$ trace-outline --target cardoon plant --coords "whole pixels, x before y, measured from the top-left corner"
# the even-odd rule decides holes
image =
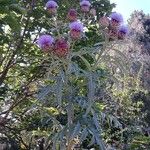
[[[115,126],[121,130],[122,126],[115,116],[106,115],[102,108],[97,107],[97,102],[100,98],[99,93],[100,88],[101,90],[102,82],[109,85],[110,75],[114,80],[115,76],[111,76],[111,72],[103,71],[107,74],[103,82],[102,79],[102,68],[110,68],[116,70],[122,71],[124,67],[116,65],[121,56],[121,52],[117,54],[114,44],[120,40],[124,39],[127,32],[127,30],[121,26],[123,19],[120,13],[112,13],[110,19],[107,15],[100,18],[95,17],[97,13],[88,0],[82,0],[79,4],[81,11],[81,15],[77,15],[80,11],[75,8],[71,8],[66,15],[66,23],[57,18],[57,12],[58,6],[56,2],[49,0],[46,5],[47,11],[51,13],[55,13],[55,16],[50,16],[52,17],[49,23],[53,25],[49,31],[49,34],[44,34],[37,39],[37,44],[42,51],[44,51],[44,58],[49,63],[46,67],[45,78],[41,84],[42,87],[37,95],[38,99],[42,101],[43,107],[48,107],[52,108],[57,112],[56,115],[48,115],[49,118],[48,123],[50,119],[53,123],[53,134],[51,135],[50,146],[48,140],[44,147],[49,147],[54,150],[60,149],[63,150],[70,150],[78,147],[82,148],[83,143],[86,141],[90,145],[89,139],[92,145],[96,144],[100,150],[105,150],[107,146],[103,130],[103,123],[108,119],[111,123],[114,122]],[[92,40],[90,45],[85,42],[90,40],[91,35],[88,34],[91,27],[95,27],[94,34],[97,34],[99,38],[104,38],[100,41],[95,43]],[[118,58],[113,55],[116,51]]]

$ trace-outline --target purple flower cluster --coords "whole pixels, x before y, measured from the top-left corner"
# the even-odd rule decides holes
[[[63,38],[58,39],[55,41],[53,37],[49,35],[45,34],[47,35],[44,35],[40,36],[38,40],[37,41],[37,45],[45,52],[52,52],[57,55],[60,56],[64,56],[68,53],[69,47],[69,43]],[[73,21],[75,22],[70,23],[69,27],[70,29],[70,35],[72,39],[78,39],[80,38],[83,31],[83,25],[82,23],[78,21]]]
[[[128,33],[128,27],[126,25],[122,25],[123,23],[123,18],[121,14],[116,12],[115,12],[113,13],[112,13],[110,17],[111,17],[111,26],[112,30],[117,30],[117,35],[118,39],[124,39],[125,37]]]
[[[52,36],[48,35],[42,35],[42,37],[41,35],[37,41],[37,45],[45,52],[48,53],[52,53],[58,56],[59,57],[65,57],[67,54],[69,50],[69,43],[63,38],[58,39],[54,40],[54,38]]]
[[[124,39],[128,32],[128,27],[126,25],[122,25],[123,23],[123,17],[120,13],[114,12],[110,15],[110,18],[108,18],[105,16],[100,18],[99,21],[100,26],[107,29],[109,31],[105,34],[108,34],[109,38],[113,40],[116,39]]]
[[[105,16],[100,18],[99,22],[100,26],[105,28],[107,33],[106,33],[109,37],[109,38],[114,40],[114,39],[118,38],[119,39],[124,39],[128,32],[128,27],[124,25],[122,25],[123,21],[123,18],[121,14],[116,12],[113,12],[110,16],[110,18],[109,18]],[[52,36],[48,35],[41,35],[37,41],[37,45],[45,52],[52,52],[57,55],[62,56],[64,56],[68,53],[69,49],[69,44],[63,37],[59,37],[59,39],[54,40],[54,38]],[[70,9],[68,12],[67,17],[71,23],[69,25],[70,31],[69,33],[72,40],[77,40],[81,38],[84,30],[84,27],[82,23],[78,21],[77,20],[77,16],[78,14],[76,10],[74,9]],[[84,13],[89,12],[94,16],[96,15],[96,11],[93,7],[90,12],[89,10],[90,10],[91,3],[88,1],[90,0],[82,0],[80,3],[81,9]],[[58,4],[53,0],[49,0],[46,4],[46,8],[50,14],[56,14],[58,6]]]

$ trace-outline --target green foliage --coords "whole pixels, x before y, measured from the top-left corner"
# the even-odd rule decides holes
[[[149,144],[150,146],[150,138],[146,136],[140,135],[137,136],[137,138],[136,136],[132,142],[132,145],[130,149],[134,149],[132,150],[138,149],[136,150],[145,149],[149,149],[150,148]]]

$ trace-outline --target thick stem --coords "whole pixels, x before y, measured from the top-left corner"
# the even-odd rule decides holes
[[[68,127],[69,127],[73,124],[74,114],[74,110],[73,105],[70,99],[69,101],[68,106],[67,110],[68,108],[67,112],[68,120]]]
[[[72,140],[68,141],[68,143],[67,150],[73,150],[74,141]]]

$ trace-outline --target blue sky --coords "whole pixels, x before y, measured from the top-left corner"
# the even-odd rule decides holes
[[[116,8],[113,10],[119,12],[124,16],[125,21],[129,18],[131,13],[135,10],[143,10],[144,12],[144,13],[148,14],[146,13],[150,13],[150,0],[110,0],[111,2],[112,4],[112,2],[117,4]]]

